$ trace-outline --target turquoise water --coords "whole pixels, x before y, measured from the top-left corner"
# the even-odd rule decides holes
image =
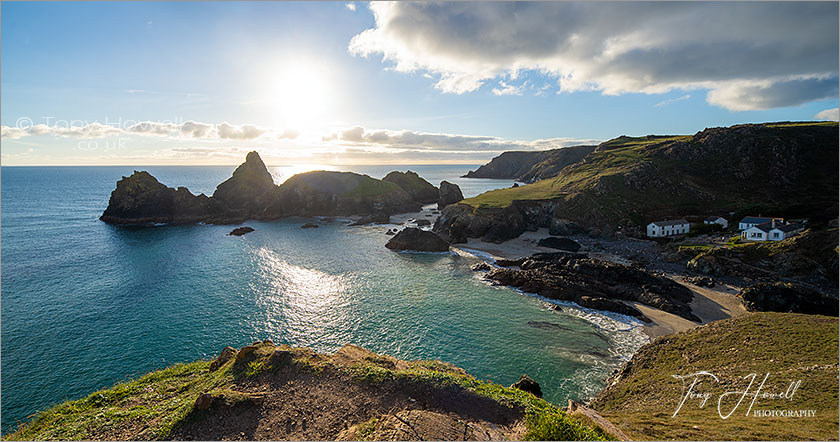
[[[406,359],[439,359],[459,365],[478,377],[509,385],[525,372],[541,383],[547,399],[562,404],[569,398],[584,399],[599,391],[605,378],[645,340],[632,321],[617,320],[565,306],[561,311],[549,310],[545,301],[506,288],[490,286],[468,268],[479,259],[467,254],[394,253],[385,248],[387,226],[350,227],[340,223],[321,223],[320,229],[299,229],[305,219],[289,219],[273,222],[247,222],[257,230],[242,237],[226,237],[232,226],[117,227],[98,221],[117,179],[132,172],[131,167],[2,168],[2,420],[4,433],[35,412],[61,400],[78,398],[114,383],[174,363],[212,357],[227,345],[239,347],[261,338],[331,352],[347,342]],[[232,172],[233,167],[144,167],[166,184],[209,193]],[[413,166],[414,170],[436,184],[443,178],[460,184],[466,196],[511,185],[512,181],[456,179],[473,166]],[[402,166],[353,168],[379,178]],[[299,169],[271,168],[278,182]]]

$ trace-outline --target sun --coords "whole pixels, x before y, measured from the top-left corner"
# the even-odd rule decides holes
[[[270,106],[275,110],[275,116],[283,126],[301,129],[321,123],[331,105],[330,81],[325,70],[320,66],[310,63],[294,63],[277,69],[271,76]]]

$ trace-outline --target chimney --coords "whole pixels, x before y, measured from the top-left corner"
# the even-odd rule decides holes
[[[772,219],[771,223],[771,227],[774,228],[776,227],[776,220],[774,219]]]

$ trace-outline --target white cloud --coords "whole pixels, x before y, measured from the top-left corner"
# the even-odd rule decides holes
[[[827,109],[820,112],[815,115],[813,119],[820,120],[836,121],[840,120],[840,109],[836,108],[831,109]]]
[[[260,138],[295,139],[299,134],[298,130],[290,129],[276,131],[250,124],[235,125],[225,122],[216,125],[192,121],[182,123],[146,121],[123,125],[124,127],[93,122],[84,124],[66,125],[57,124],[49,125],[44,124],[26,125],[22,127],[1,126],[0,130],[2,139],[18,139],[29,136],[37,136],[42,135],[69,138],[79,138],[88,139],[101,138],[109,136],[132,135],[196,139],[249,140],[255,140]]]
[[[521,95],[528,85],[528,81],[525,82],[517,86],[517,85],[510,84],[500,79],[498,87],[492,89],[492,93],[497,96],[508,95]]]
[[[838,3],[748,2],[668,2],[635,3],[529,2],[374,2],[369,5],[377,24],[352,38],[347,49],[353,54],[363,56],[377,55],[399,72],[419,72],[437,77],[435,87],[444,92],[460,94],[475,91],[490,79],[510,78],[515,71],[538,71],[557,83],[561,91],[598,90],[605,94],[643,93],[656,94],[676,90],[709,89],[708,102],[732,110],[764,109],[797,105],[805,102],[836,97],[838,93]]]
[[[584,144],[598,144],[599,140],[584,140],[568,138],[556,138],[525,141],[509,140],[497,137],[418,132],[405,130],[401,131],[378,129],[370,130],[360,126],[357,126],[341,130],[329,136],[323,138],[324,143],[335,142],[343,146],[383,148],[394,151],[409,151],[478,153],[499,152],[511,150],[544,150]]]
[[[688,94],[684,95],[676,98],[664,100],[656,104],[655,107],[663,107],[669,105],[673,103],[682,101],[690,99],[692,97]]]
[[[345,4],[345,6],[346,8],[351,11],[356,11],[356,4],[352,2],[349,2]]]

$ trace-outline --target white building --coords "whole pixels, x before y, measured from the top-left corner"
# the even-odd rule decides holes
[[[718,224],[722,226],[723,228],[727,228],[728,226],[728,222],[725,218],[718,216],[710,216],[704,220],[704,224]]]
[[[753,241],[780,241],[798,234],[805,228],[800,224],[785,224],[773,220],[769,222],[753,226],[741,232],[741,237],[746,240]]]
[[[739,221],[739,230],[744,231],[758,225],[775,221],[779,223],[783,223],[785,219],[781,218],[757,217],[745,217]]]
[[[647,237],[664,237],[688,233],[690,230],[690,223],[682,218],[677,220],[670,220],[653,222],[647,225]]]

